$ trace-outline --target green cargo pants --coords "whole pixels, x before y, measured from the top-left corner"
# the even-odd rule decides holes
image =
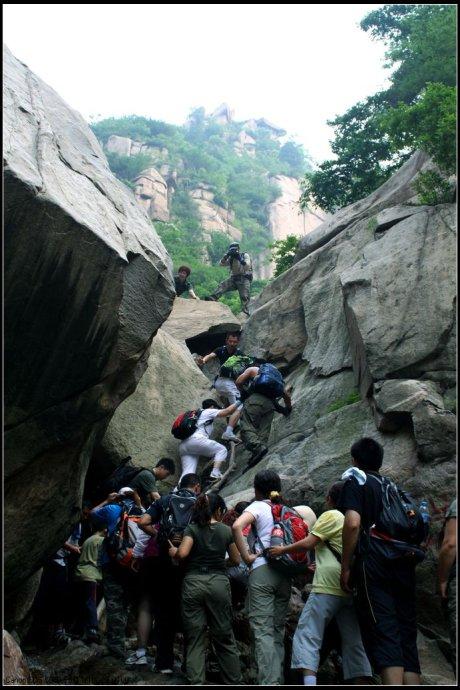
[[[242,310],[247,310],[250,299],[250,293],[251,281],[247,278],[243,276],[230,276],[229,278],[221,282],[213,293],[213,297],[218,299],[225,293],[231,291],[238,290],[240,298]]]
[[[268,565],[261,565],[250,573],[248,589],[248,616],[255,640],[255,653],[258,670],[258,685],[279,685],[284,683],[283,671],[285,651],[284,646],[284,636],[285,624],[291,593],[291,579],[277,572]]]
[[[222,573],[205,573],[191,572],[186,574],[183,584],[182,593],[182,607],[184,631],[186,644],[186,673],[191,685],[204,684],[205,680],[206,629],[208,625],[210,634],[219,665],[222,678],[225,684],[241,684],[241,671],[239,655],[232,627],[232,612],[230,583],[228,577]]]
[[[244,401],[243,411],[240,422],[241,426],[241,438],[246,448],[253,452],[257,452],[263,448],[267,443],[274,412],[273,401],[258,393],[254,393]]]

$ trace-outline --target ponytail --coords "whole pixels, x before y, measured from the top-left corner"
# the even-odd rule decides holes
[[[218,494],[202,494],[197,499],[194,505],[191,518],[191,522],[195,523],[202,527],[209,525],[211,522],[212,517],[214,517],[219,509],[224,514],[227,509],[224,499]]]
[[[269,498],[272,503],[277,504],[282,504],[284,503],[283,499],[281,495],[278,491],[271,491],[269,495]]]

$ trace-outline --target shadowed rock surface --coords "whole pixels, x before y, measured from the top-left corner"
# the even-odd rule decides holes
[[[129,191],[112,175],[98,142],[82,117],[6,49],[4,55],[5,273],[5,589],[9,605],[13,603],[12,594],[66,538],[81,501],[84,479],[94,444],[101,435],[118,404],[134,390],[146,367],[151,339],[170,312],[174,295],[170,260],[155,231]]]

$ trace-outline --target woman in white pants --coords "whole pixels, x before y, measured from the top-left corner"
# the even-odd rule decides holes
[[[215,418],[227,417],[233,414],[243,403],[237,402],[222,410],[215,401],[211,399],[207,399],[202,402],[202,412],[197,423],[197,430],[188,438],[181,442],[179,450],[182,466],[181,478],[185,475],[191,473],[196,473],[199,457],[202,456],[214,459],[214,464],[210,477],[214,479],[219,479],[222,475],[220,468],[222,464],[227,458],[227,448],[216,441],[210,439],[213,429],[213,423]]]

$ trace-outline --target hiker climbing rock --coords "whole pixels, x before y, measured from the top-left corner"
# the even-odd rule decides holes
[[[186,292],[187,292],[191,298],[195,300],[199,300],[199,297],[195,293],[191,284],[188,280],[191,273],[191,269],[187,266],[179,266],[178,274],[174,276],[175,286],[177,296],[180,296]]]
[[[250,299],[250,290],[253,277],[252,268],[252,262],[248,252],[240,253],[240,247],[239,243],[232,243],[229,247],[227,252],[220,261],[220,266],[230,266],[230,277],[219,284],[216,290],[209,296],[204,299],[211,301],[216,301],[225,293],[231,291],[238,290],[243,313],[249,315],[248,307]]]
[[[196,471],[200,455],[213,459],[213,467],[210,479],[217,480],[222,477],[221,468],[227,458],[228,452],[225,446],[210,438],[213,430],[213,423],[215,418],[224,418],[235,414],[242,403],[236,403],[223,409],[212,399],[205,399],[202,403],[202,409],[184,413],[175,420],[172,430],[174,436],[182,440],[179,449],[182,466],[181,478],[185,475]]]
[[[267,443],[274,412],[276,411],[286,416],[290,414],[292,407],[290,392],[292,388],[286,388],[281,374],[273,365],[265,363],[258,366],[249,367],[236,379],[236,385],[241,389],[246,386],[245,397],[241,421],[241,438],[246,448],[252,452],[252,456],[248,462],[246,470],[258,463],[268,451]],[[281,396],[286,404],[282,407],[277,401]]]

